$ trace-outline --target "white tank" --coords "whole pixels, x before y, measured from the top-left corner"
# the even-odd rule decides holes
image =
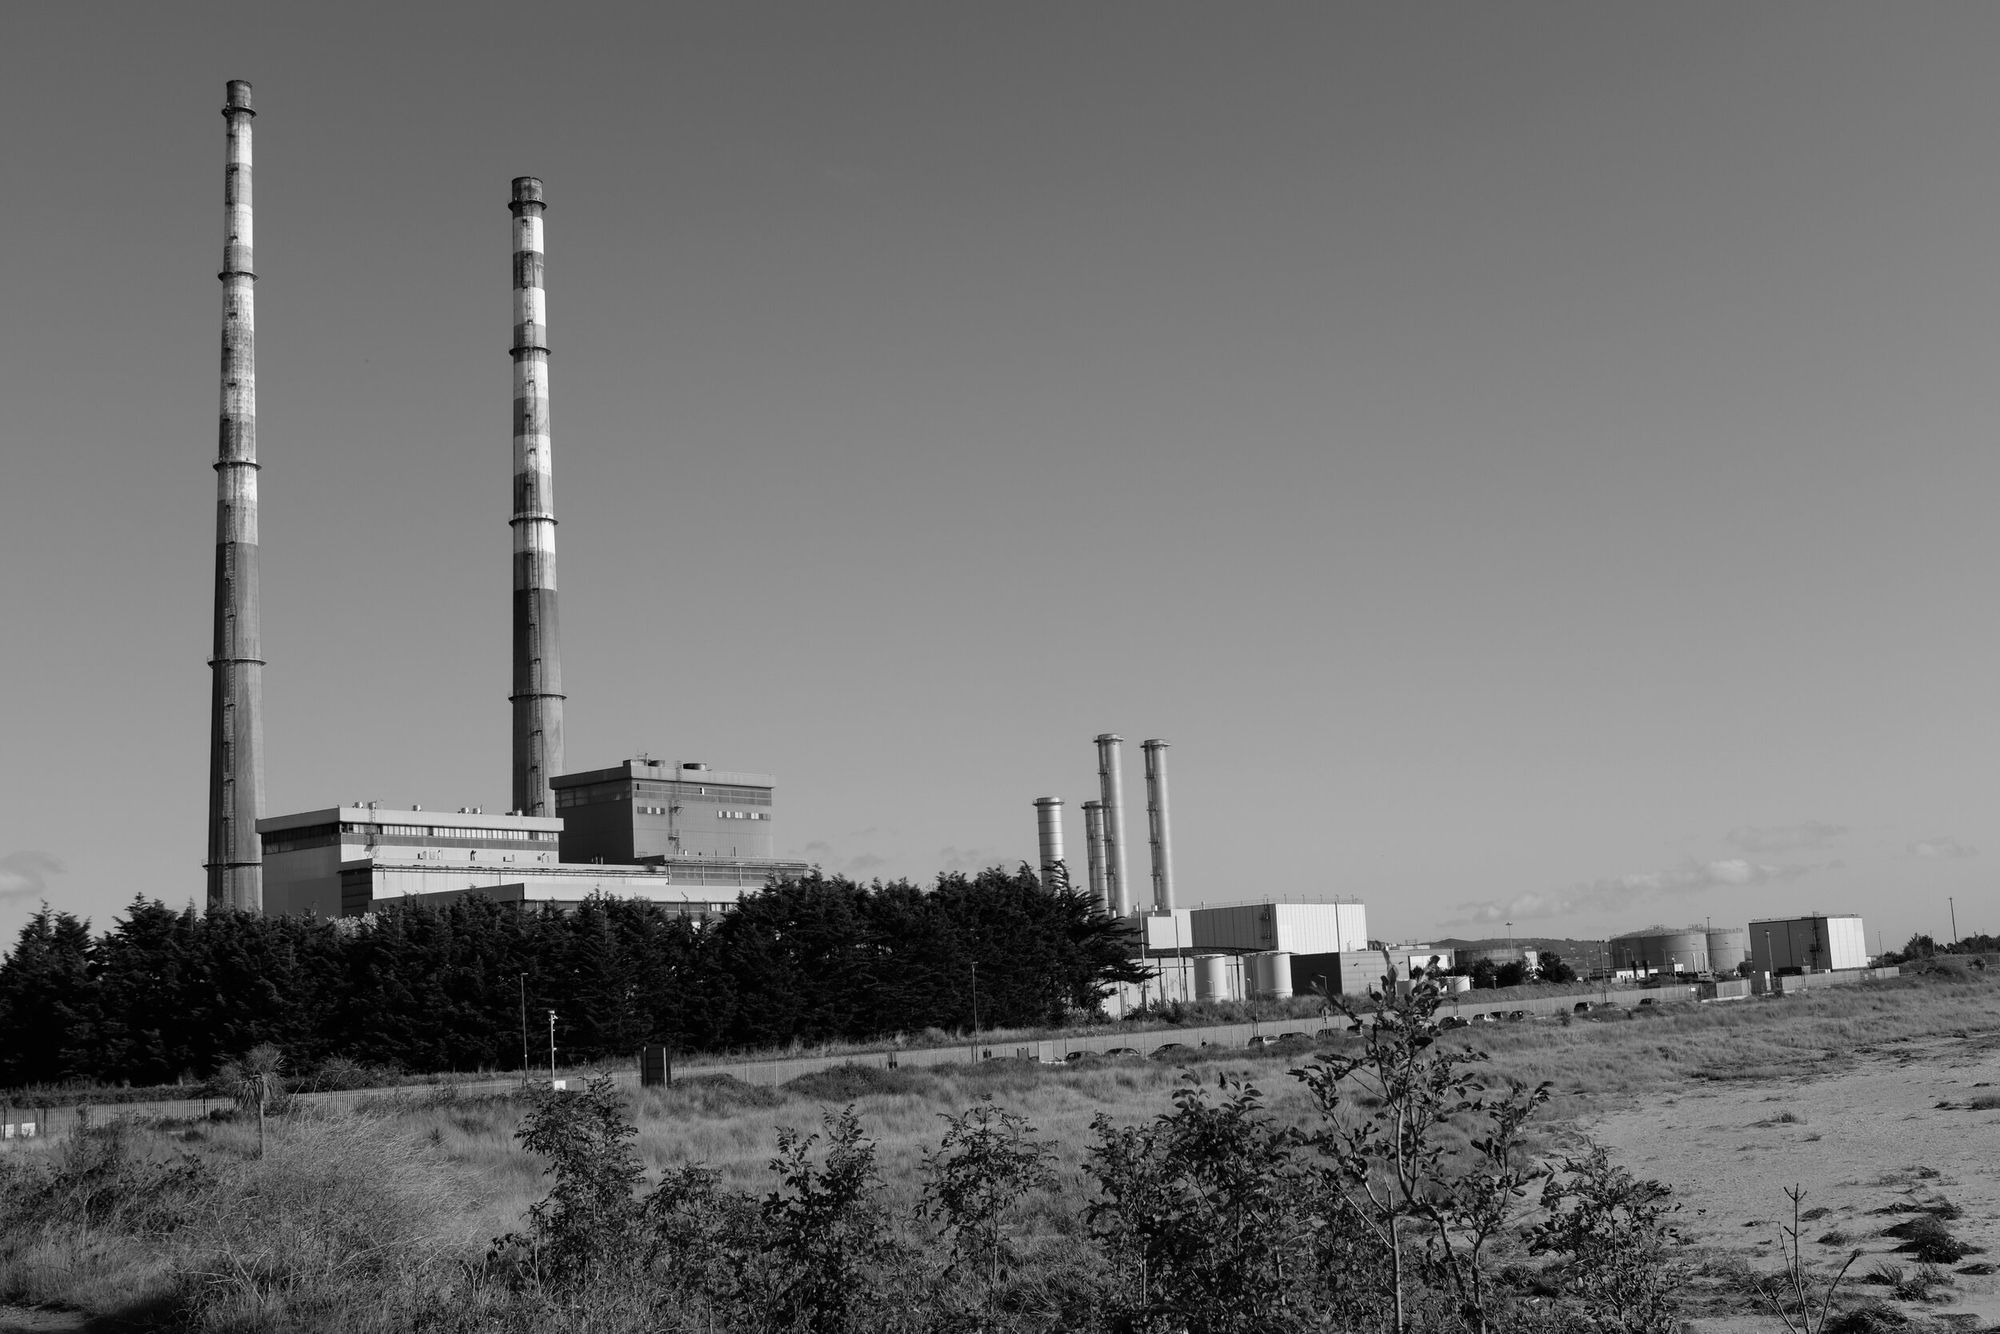
[[[1196,999],[1206,1001],[1221,1001],[1230,999],[1229,958],[1223,955],[1198,956],[1194,959]]]
[[[1292,954],[1286,951],[1271,951],[1250,956],[1252,993],[1256,999],[1289,999],[1293,995],[1291,971]]]

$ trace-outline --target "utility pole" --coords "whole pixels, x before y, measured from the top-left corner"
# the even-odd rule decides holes
[[[977,1047],[979,1026],[977,988],[977,961],[970,962],[972,1009],[972,1044],[970,1050],[974,1064],[979,1060]]]
[[[1955,917],[1955,898],[1948,896],[1948,904],[1950,909],[1954,948],[1959,944],[1959,935]]]
[[[556,1069],[556,1028],[557,1012],[552,1009],[547,1011],[549,1023],[549,1068],[551,1087],[553,1087]]]
[[[520,999],[520,1023],[522,1050],[523,1083],[528,1079],[529,1063],[529,1041],[525,992],[525,984],[526,972],[519,973]]]

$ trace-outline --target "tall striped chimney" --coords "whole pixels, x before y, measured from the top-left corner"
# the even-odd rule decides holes
[[[1110,912],[1119,917],[1129,916],[1132,908],[1127,880],[1123,821],[1121,736],[1105,732],[1095,738],[1098,750],[1103,829],[1105,889]]]
[[[1175,908],[1172,875],[1166,751],[1170,743],[1161,739],[1150,739],[1142,742],[1147,790],[1154,909],[1170,913]]]
[[[1037,816],[1038,846],[1041,882],[1044,889],[1052,891],[1057,888],[1059,876],[1065,876],[1062,824],[1062,798],[1042,797],[1034,800]]]
[[[207,899],[209,910],[261,911],[261,847],[256,827],[264,806],[264,784],[258,572],[258,475],[256,428],[251,84],[234,79],[226,84],[225,258],[219,278],[223,285],[218,451],[214,466],[218,478],[217,535],[213,640]]]
[[[1097,801],[1088,801],[1082,804],[1085,821],[1088,885],[1092,905],[1108,913],[1115,913],[1115,906],[1107,893],[1104,870],[1104,847],[1103,804]]]
[[[542,181],[531,176],[512,181],[514,329],[514,511],[512,519],[514,560],[512,801],[515,809],[526,815],[552,816],[555,809],[549,780],[563,769],[563,719],[551,463],[544,260]]]

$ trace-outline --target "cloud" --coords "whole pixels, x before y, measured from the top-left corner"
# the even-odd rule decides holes
[[[858,878],[863,875],[876,871],[889,865],[888,859],[869,853],[862,853],[846,860],[842,865],[842,872],[851,877]]]
[[[1809,820],[1800,824],[1775,827],[1737,826],[1724,835],[1725,841],[1748,853],[1759,855],[1769,855],[1798,850],[1823,848],[1848,831],[1847,826]]]
[[[1619,912],[1651,899],[1691,895],[1718,888],[1737,888],[1790,881],[1827,867],[1823,865],[1800,864],[1768,865],[1737,857],[1704,862],[1692,859],[1676,867],[1654,872],[1629,874],[1576,885],[1564,889],[1524,893],[1510,899],[1465,902],[1455,907],[1452,921],[1480,924]]]
[[[1938,836],[1933,838],[1909,844],[1905,848],[1908,855],[1925,859],[1954,860],[1971,858],[1979,855],[1979,850],[1950,836]]]
[[[21,850],[0,858],[0,899],[23,898],[38,898],[46,895],[49,876],[63,873],[64,867],[58,860],[46,853],[34,850]]]

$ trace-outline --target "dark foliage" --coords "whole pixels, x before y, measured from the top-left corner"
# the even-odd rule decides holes
[[[0,1086],[81,1082],[156,1084],[207,1078],[226,1060],[268,1042],[302,1072],[333,1061],[412,1071],[520,1068],[547,1060],[546,1011],[556,1010],[558,1055],[570,1062],[628,1055],[645,1042],[705,1050],[863,1039],[901,1031],[971,1026],[973,968],[977,964],[982,1027],[1032,1026],[1095,1010],[1112,982],[1138,979],[1112,921],[1071,890],[1049,891],[1026,869],[942,876],[932,889],[813,876],[768,887],[709,924],[640,900],[593,898],[567,914],[468,898],[442,906],[386,905],[367,918],[338,920],[177,911],[137,898],[108,932],[93,938],[88,922],[44,907],[23,928],[0,970]]]

